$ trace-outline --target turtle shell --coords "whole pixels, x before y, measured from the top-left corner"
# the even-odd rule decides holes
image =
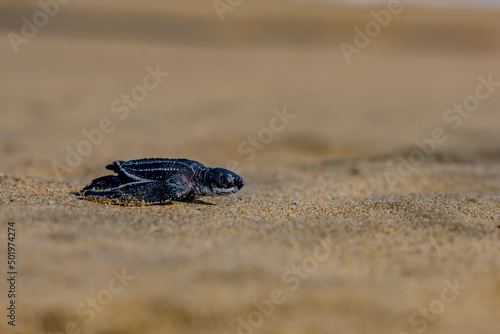
[[[135,181],[156,180],[160,180],[164,181],[169,180],[171,176],[180,172],[187,173],[195,173],[198,169],[199,171],[207,169],[204,165],[198,162],[186,159],[174,159],[152,158],[127,161],[116,161],[105,167],[108,169],[118,173],[120,177],[128,178]]]

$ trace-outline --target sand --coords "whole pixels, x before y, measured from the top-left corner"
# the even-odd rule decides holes
[[[348,64],[338,45],[342,42],[353,43],[354,28],[371,21],[370,8],[353,8],[324,4],[244,2],[220,21],[211,2],[185,2],[71,2],[15,54],[6,38],[1,38],[0,121],[0,271],[1,333],[481,333],[498,333],[500,300],[500,148],[500,88],[484,86],[486,80],[500,81],[498,12],[407,7]],[[247,182],[241,191],[228,197],[204,198],[199,202],[144,206],[106,205],[82,199],[74,194],[93,179],[109,172],[103,167],[111,162],[146,157],[190,158],[210,166],[231,167]],[[16,327],[7,324],[7,222],[15,221],[17,262]],[[2,2],[0,11],[2,35],[20,31],[23,16],[31,17],[39,9],[35,3]],[[138,93],[145,77],[156,71],[170,73],[157,76],[156,86],[133,109],[120,101],[122,94]],[[477,106],[463,114],[447,112],[456,104],[473,101],[478,88],[483,97]],[[90,145],[84,133],[94,134]]]

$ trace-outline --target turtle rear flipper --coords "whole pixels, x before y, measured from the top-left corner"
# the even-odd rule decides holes
[[[111,170],[118,174],[119,178],[124,181],[122,184],[133,182],[141,181],[145,181],[149,179],[140,177],[128,171],[126,167],[127,163],[126,161],[117,160],[110,164],[105,167],[106,169]]]
[[[94,191],[92,190],[100,191],[119,187],[125,183],[119,176],[113,175],[107,175],[109,176],[104,176],[93,180],[88,186],[84,187],[81,191],[83,193],[87,191]]]
[[[124,161],[117,160],[110,164],[105,167],[106,169],[111,170],[117,173],[119,173],[121,170],[121,166]]]
[[[143,201],[150,204],[158,204],[170,200],[180,200],[186,197],[190,190],[184,187],[174,183],[158,181],[140,181],[125,184],[116,188],[104,191],[88,191],[84,192],[84,197],[94,197],[97,199],[104,199],[115,200],[120,203],[125,203],[133,201]]]

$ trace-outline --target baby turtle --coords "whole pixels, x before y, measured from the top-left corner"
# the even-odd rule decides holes
[[[82,196],[105,200],[109,199],[122,204],[131,203],[138,201],[150,204],[156,204],[171,200],[177,201],[184,200],[193,200],[198,197],[228,195],[241,189],[245,183],[242,178],[233,172],[222,168],[209,168],[198,162],[185,159],[148,158],[128,161],[116,161],[105,167],[119,175],[108,175],[93,180],[90,184],[81,190]]]

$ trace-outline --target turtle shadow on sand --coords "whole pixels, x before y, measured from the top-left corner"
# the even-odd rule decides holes
[[[128,207],[151,206],[166,206],[171,205],[177,202],[184,203],[200,205],[214,206],[217,204],[204,201],[199,199],[195,199],[189,200],[190,199],[176,200],[172,200],[161,203],[132,202],[120,202],[107,199],[105,200],[99,198],[85,197],[81,192],[77,191],[78,192],[70,192],[70,194],[76,197],[80,200],[84,200],[91,201],[96,203]]]
[[[195,200],[180,200],[176,202],[181,202],[185,203],[194,204],[202,205],[215,206],[216,204],[214,203],[206,202],[202,200],[198,199],[193,199]],[[174,202],[169,202],[172,203]]]

